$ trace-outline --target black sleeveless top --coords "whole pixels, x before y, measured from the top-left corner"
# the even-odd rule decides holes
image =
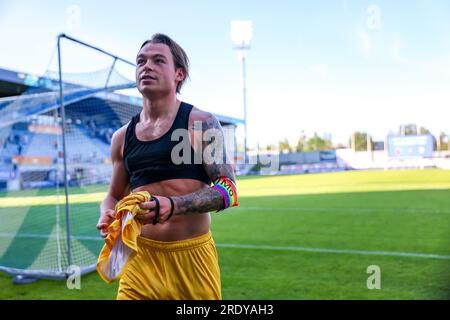
[[[170,129],[162,136],[156,139],[148,141],[141,141],[137,139],[135,132],[136,125],[139,121],[140,113],[135,115],[127,128],[124,147],[124,164],[129,175],[131,188],[133,189],[146,184],[172,179],[179,179],[179,178],[199,180],[209,185],[211,181],[204,169],[202,164],[194,163],[194,151],[188,139],[187,133],[189,120],[189,115],[193,107],[192,105],[181,102],[174,121]],[[172,141],[172,133],[177,129],[185,129],[185,135],[175,134],[174,137],[175,141]],[[174,163],[171,158],[172,150],[176,145],[177,147],[175,154],[177,158]],[[188,145],[190,152],[190,157],[183,157],[183,150],[186,151]],[[182,148],[183,145],[187,147]],[[184,159],[187,161],[180,161]]]

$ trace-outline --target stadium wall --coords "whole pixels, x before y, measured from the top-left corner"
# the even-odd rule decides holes
[[[353,169],[396,169],[421,168],[435,168],[450,169],[450,152],[446,151],[433,152],[432,157],[428,158],[417,157],[403,158],[397,158],[389,157],[386,151],[375,151],[369,152],[365,151],[357,152],[351,149],[338,149],[336,152],[338,161]]]
[[[403,158],[390,157],[387,151],[382,150],[378,151],[360,151],[356,152],[350,149],[340,149],[333,151],[335,154],[335,159],[328,155],[326,158],[320,157],[320,152],[316,151],[308,153],[304,152],[300,153],[280,154],[280,164],[279,174],[295,174],[308,173],[327,172],[349,170],[361,170],[380,169],[384,170],[393,169],[434,168],[438,168],[450,170],[450,151],[445,151],[433,152],[431,157],[401,157]]]

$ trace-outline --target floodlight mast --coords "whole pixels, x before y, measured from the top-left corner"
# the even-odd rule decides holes
[[[246,53],[250,48],[250,42],[252,38],[253,28],[252,21],[245,20],[243,21],[239,20],[231,21],[231,38],[234,44],[233,48],[238,51],[238,58],[241,62],[241,70],[243,99],[244,119],[244,163],[246,163],[247,159],[247,108],[246,67]]]

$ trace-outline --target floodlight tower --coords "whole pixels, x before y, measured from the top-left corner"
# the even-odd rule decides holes
[[[241,62],[242,69],[241,70],[243,98],[244,118],[244,163],[246,163],[247,155],[247,116],[246,81],[246,68],[245,70],[246,51],[250,49],[250,43],[252,36],[253,28],[252,21],[244,20],[235,20],[231,22],[231,39],[233,42],[233,48],[238,51],[238,58]]]

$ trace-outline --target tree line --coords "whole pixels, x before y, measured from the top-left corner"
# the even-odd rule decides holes
[[[353,148],[357,151],[361,151],[374,150],[374,142],[369,134],[363,131],[356,131],[349,138],[347,145],[339,144],[333,144],[330,135],[319,136],[316,132],[312,137],[308,137],[302,132],[295,146],[290,144],[286,137],[278,142],[278,150],[284,153],[301,152],[305,152],[321,150],[331,150],[348,147]],[[431,134],[430,130],[424,127],[413,124],[400,125],[398,132],[392,132],[389,134],[401,135],[405,136],[412,135]],[[435,151],[442,151],[449,150],[450,135],[444,132],[440,132],[438,136],[433,135],[435,139]],[[275,146],[266,146],[267,151],[273,150]]]

